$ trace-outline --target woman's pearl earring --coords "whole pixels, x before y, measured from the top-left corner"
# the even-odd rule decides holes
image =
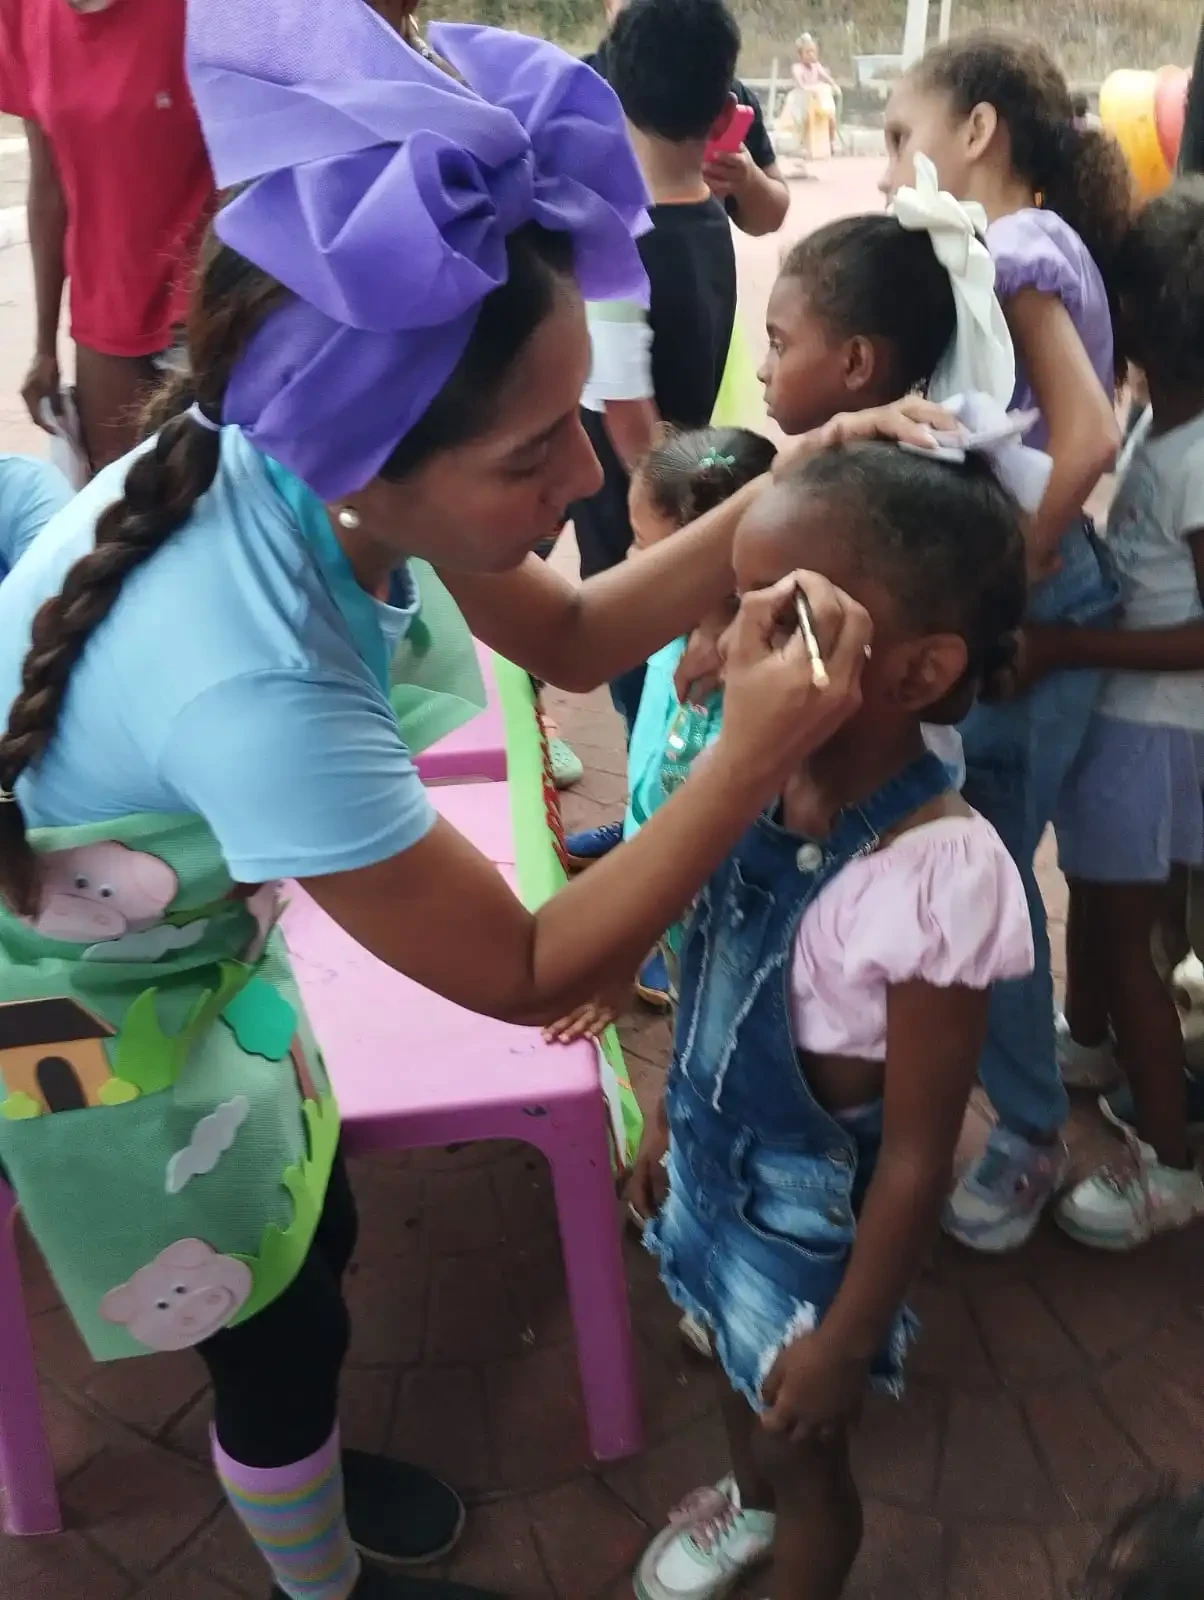
[[[360,514],[354,509],[346,506],[339,509],[337,513],[337,521],[342,528],[351,531],[359,528],[361,524]]]

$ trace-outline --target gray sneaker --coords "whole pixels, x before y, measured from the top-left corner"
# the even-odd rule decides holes
[[[963,1174],[946,1205],[942,1224],[946,1233],[968,1247],[985,1253],[1001,1253],[1022,1247],[1036,1229],[1043,1209],[1062,1185],[1068,1168],[1068,1152],[1060,1139],[1049,1145],[1038,1145],[999,1125],[991,1131],[985,1151]]]

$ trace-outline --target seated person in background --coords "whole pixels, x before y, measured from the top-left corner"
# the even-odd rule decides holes
[[[807,144],[807,133],[811,116],[816,113],[826,124],[829,149],[835,149],[838,142],[839,107],[841,91],[834,77],[821,63],[816,42],[812,34],[804,32],[796,41],[797,59],[791,66],[795,87],[788,96],[781,121],[789,125],[801,144]]]
[[[52,516],[73,497],[71,488],[62,473],[51,464],[18,454],[0,453],[0,582],[4,579],[19,558]]]
[[[778,231],[784,221],[790,204],[789,189],[777,165],[776,156],[756,94],[734,75],[730,86],[738,104],[751,108],[754,117],[740,151],[719,155],[704,165],[704,174],[713,194],[723,202],[732,221],[744,232],[754,237]],[[603,78],[609,78],[609,38],[585,59]],[[623,8],[624,0],[603,0],[608,27],[612,26]]]

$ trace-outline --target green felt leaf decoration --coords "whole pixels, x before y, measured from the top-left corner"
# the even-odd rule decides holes
[[[305,1101],[302,1107],[308,1138],[308,1154],[302,1161],[285,1169],[281,1179],[293,1202],[293,1218],[287,1229],[270,1222],[263,1231],[258,1256],[237,1256],[253,1273],[253,1290],[229,1325],[233,1326],[248,1320],[280,1296],[297,1275],[316,1230],[339,1137],[339,1117],[334,1097],[328,1094],[319,1101]]]
[[[247,1053],[260,1056],[270,1061],[279,1061],[288,1055],[297,1022],[296,1008],[273,987],[260,978],[252,976],[222,1013],[222,1019],[231,1029],[240,1047]]]
[[[133,1086],[141,1095],[162,1092],[174,1084],[195,1041],[217,1018],[236,996],[250,975],[250,969],[235,962],[223,962],[218,966],[218,986],[199,995],[181,1031],[172,1036],[161,1028],[155,1002],[156,990],[152,988],[137,996],[126,1012],[115,1043],[112,1064],[114,1076]]]
[[[43,1109],[37,1101],[22,1091],[13,1091],[0,1105],[0,1115],[9,1121],[29,1120],[43,1115]]]

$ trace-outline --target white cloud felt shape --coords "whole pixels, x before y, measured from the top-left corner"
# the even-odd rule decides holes
[[[216,1167],[222,1156],[231,1146],[250,1109],[247,1097],[239,1095],[218,1106],[216,1110],[197,1122],[188,1146],[174,1154],[167,1163],[166,1190],[169,1195],[177,1194],[195,1177],[209,1173]]]

